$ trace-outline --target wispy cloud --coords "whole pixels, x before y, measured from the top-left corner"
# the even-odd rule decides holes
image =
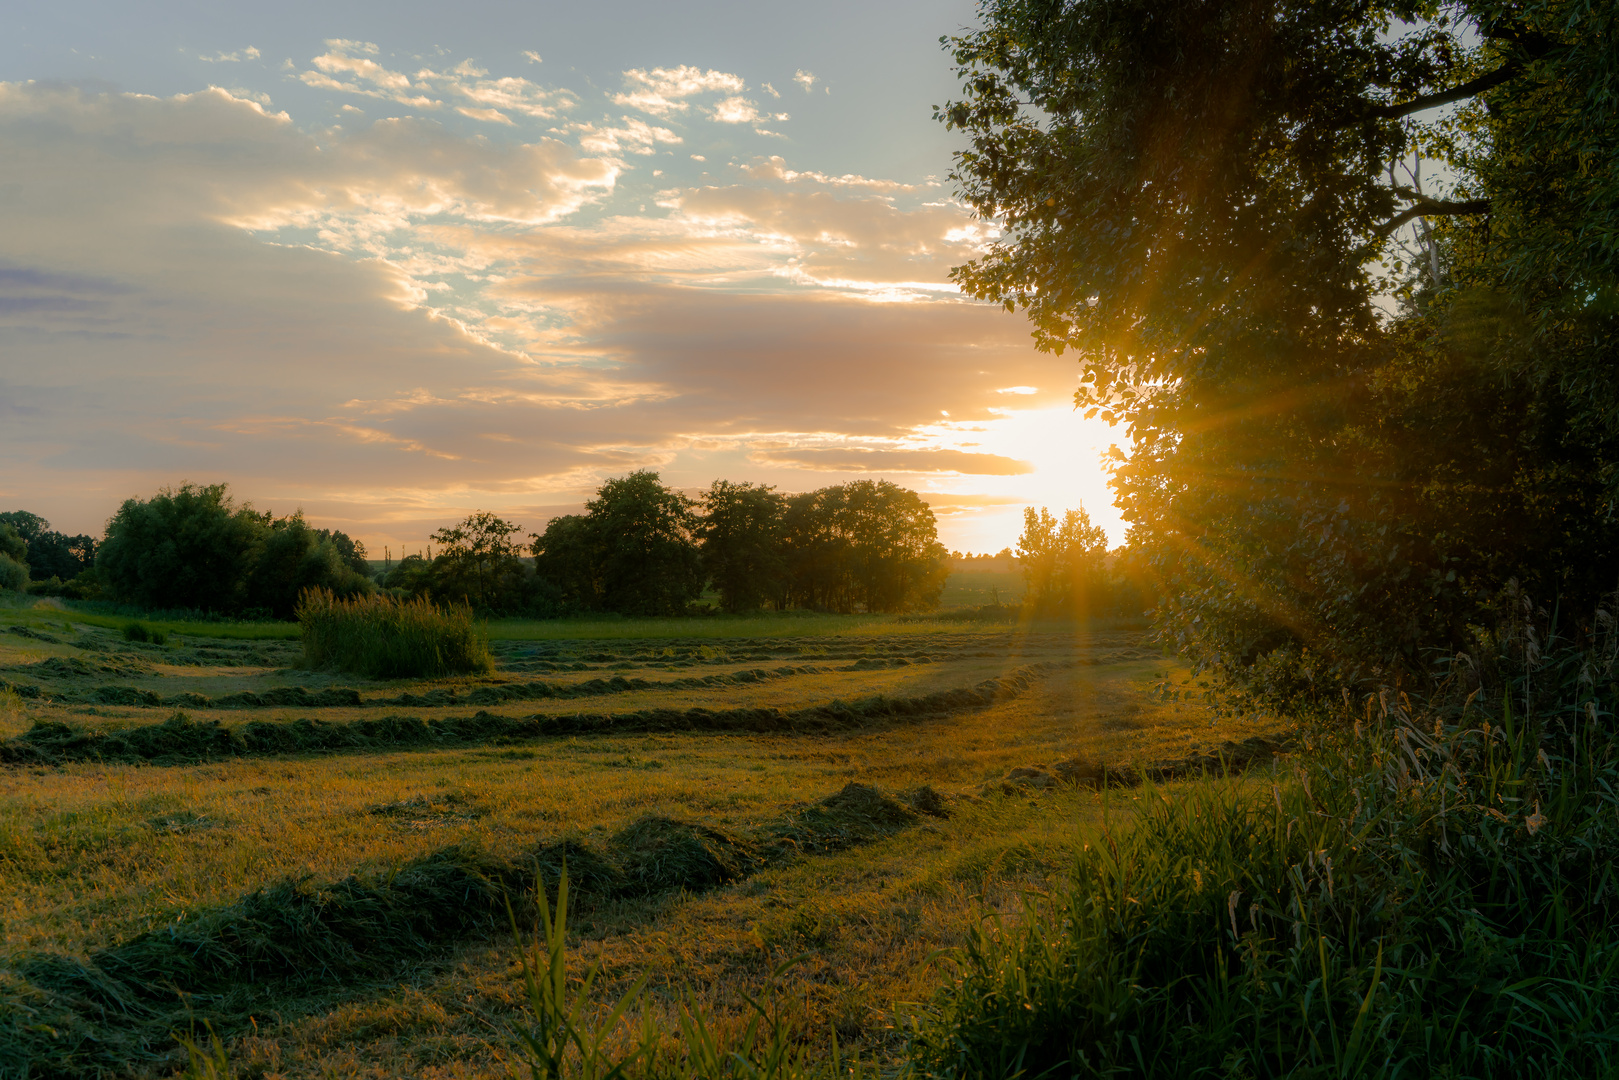
[[[240,62],[247,60],[254,60],[260,57],[260,51],[255,47],[249,46],[243,49],[227,53],[223,52],[217,52],[211,55],[199,54],[198,59],[210,63],[217,63]]]
[[[746,89],[744,80],[736,75],[715,70],[682,65],[674,68],[633,69],[623,72],[624,90],[610,98],[615,104],[662,117],[687,111],[691,105],[686,99],[709,93],[739,94]]]
[[[388,68],[373,58],[379,51],[375,45],[335,39],[327,42],[330,51],[312,59],[313,69],[302,72],[299,79],[311,87],[387,100],[425,110],[436,110],[453,101],[457,113],[488,122],[511,123],[513,115],[551,121],[577,104],[577,96],[569,91],[546,87],[516,76],[488,78],[488,71],[468,59],[443,72],[424,67],[411,75]]]

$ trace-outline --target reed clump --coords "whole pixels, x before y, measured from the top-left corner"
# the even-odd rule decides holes
[[[302,593],[295,614],[300,627],[306,665],[315,668],[330,668],[370,678],[423,678],[486,673],[493,665],[485,629],[477,623],[470,608],[460,605],[439,606],[426,597],[402,600],[383,594],[339,598],[325,588],[314,588]]]

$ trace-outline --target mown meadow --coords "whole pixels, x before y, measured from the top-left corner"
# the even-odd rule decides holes
[[[517,1032],[532,1020],[504,911],[506,899],[531,928],[536,883],[554,890],[565,864],[570,883],[569,964],[602,966],[590,999],[601,1010],[645,977],[632,1019],[653,1021],[669,1054],[688,1052],[676,1034],[682,1009],[696,1008],[719,1044],[743,1039],[756,1001],[773,998],[778,1031],[817,1061],[838,1047],[890,1070],[904,1059],[907,1018],[948,980],[935,952],[964,944],[982,916],[1019,912],[1026,893],[1054,888],[1109,816],[1130,817],[1142,788],[1098,789],[1103,763],[1175,779],[1236,758],[1270,765],[1280,732],[1265,720],[1212,723],[1205,709],[1152,696],[1154,685],[1183,674],[1132,625],[826,617],[489,624],[489,673],[432,679],[370,679],[306,665],[300,642],[216,624],[148,624],[166,643],[133,641],[106,619],[19,601],[0,626],[0,845],[6,960],[0,995],[0,1071],[25,1076],[169,1075],[187,1061],[175,1036],[216,1032],[233,1071],[242,1076],[508,1076],[524,1059]]]

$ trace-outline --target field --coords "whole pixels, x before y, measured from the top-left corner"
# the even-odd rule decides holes
[[[523,1001],[513,947],[489,890],[526,898],[535,873],[550,882],[564,857],[578,893],[571,945],[578,964],[601,961],[603,1002],[648,975],[647,1008],[664,1024],[687,993],[709,1009],[722,1036],[743,1024],[746,994],[773,995],[797,1035],[883,1058],[895,1052],[907,1002],[927,1001],[943,972],[929,960],[987,912],[1016,916],[1024,891],[1045,887],[1111,815],[1128,815],[1137,791],[1076,784],[1103,764],[1195,769],[1218,753],[1270,755],[1261,721],[1212,723],[1201,709],[1152,697],[1155,683],[1182,674],[1131,627],[803,618],[493,625],[494,674],[429,682],[373,682],[302,669],[295,639],[209,635],[209,624],[172,628],[166,646],[126,641],[114,621],[38,606],[0,612],[0,904],[7,952],[0,990],[0,1039],[26,1048],[0,1063],[39,1075],[169,1075],[179,1063],[171,1031],[205,1020],[222,1032],[242,1076],[508,1076]],[[800,954],[805,958],[776,982],[771,969]]]

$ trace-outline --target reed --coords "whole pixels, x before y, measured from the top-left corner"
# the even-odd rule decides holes
[[[295,612],[300,627],[306,664],[314,669],[330,668],[375,679],[426,678],[489,672],[493,665],[485,629],[475,621],[471,608],[459,605],[438,606],[426,597],[401,600],[382,594],[339,598],[323,587],[304,591]]]

